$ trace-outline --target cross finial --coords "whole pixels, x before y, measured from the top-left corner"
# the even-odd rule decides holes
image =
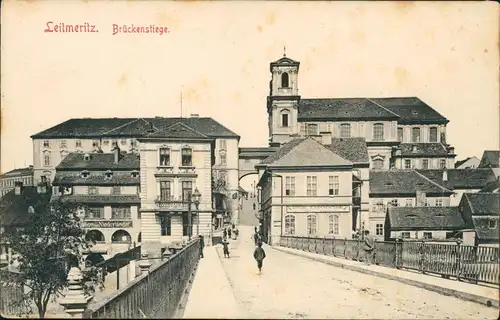
[[[286,57],[286,46],[284,46],[284,51],[283,56]]]

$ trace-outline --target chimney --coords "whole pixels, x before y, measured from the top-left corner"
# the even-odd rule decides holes
[[[149,128],[147,129],[147,133],[154,133],[154,128],[152,122],[149,122]]]
[[[120,161],[121,157],[121,151],[117,144],[113,150],[114,156],[114,163],[116,164]]]
[[[325,145],[331,145],[332,143],[332,136],[331,132],[323,132],[321,133],[322,139],[322,144]]]
[[[15,195],[21,195],[22,191],[23,183],[20,181],[16,181],[15,184]]]
[[[426,200],[426,195],[425,191],[416,190],[416,205],[417,207],[421,207],[425,206]]]
[[[442,178],[443,182],[447,182],[448,180],[448,176],[446,166],[443,170],[443,174]]]
[[[453,147],[449,147],[448,150],[449,155],[450,154],[454,154],[455,150],[455,148]]]

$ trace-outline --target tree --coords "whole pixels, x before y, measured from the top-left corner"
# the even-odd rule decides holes
[[[36,205],[31,216],[31,222],[21,231],[12,230],[6,234],[6,238],[12,250],[16,253],[19,273],[14,276],[9,273],[2,273],[4,283],[7,282],[19,288],[28,287],[27,293],[21,290],[22,297],[18,300],[20,312],[32,312],[32,306],[36,305],[40,319],[44,317],[50,300],[54,300],[67,286],[67,276],[69,269],[82,260],[82,254],[90,248],[92,243],[84,239],[86,231],[82,227],[75,206],[57,199],[49,204],[41,202]],[[102,287],[102,281],[95,267],[89,267],[82,270],[84,291],[88,294],[95,292],[95,287]]]

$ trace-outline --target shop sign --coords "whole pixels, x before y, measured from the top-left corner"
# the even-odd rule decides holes
[[[84,221],[83,224],[84,228],[90,229],[91,228],[132,228],[133,224],[131,220],[127,221],[120,220],[116,221],[112,220],[96,220],[94,221]]]

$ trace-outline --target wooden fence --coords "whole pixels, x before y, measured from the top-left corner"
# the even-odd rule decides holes
[[[446,278],[453,277],[459,280],[468,280],[476,283],[481,282],[495,284],[499,284],[500,272],[499,260],[500,254],[500,248],[494,247],[479,247],[462,245],[459,241],[455,244],[438,244],[434,243],[397,241],[392,242],[376,241],[371,259],[375,264],[388,267],[417,270],[423,273],[437,274]],[[280,246],[359,261],[365,261],[366,254],[363,248],[363,240],[303,237],[283,236],[280,241]]]

